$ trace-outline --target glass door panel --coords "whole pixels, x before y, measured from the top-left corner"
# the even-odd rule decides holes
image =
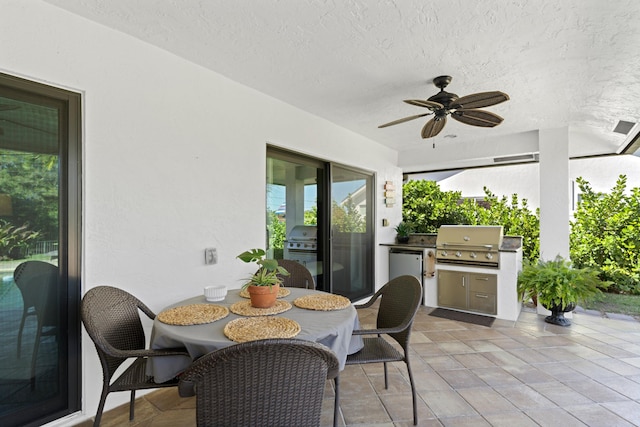
[[[70,361],[77,361],[72,377],[77,381],[78,352],[69,352],[69,342],[78,342],[78,327],[70,325],[70,319],[76,320],[77,305],[69,305],[70,295],[68,285],[68,238],[61,239],[61,230],[68,230],[62,221],[69,215],[65,207],[67,186],[61,185],[67,175],[67,145],[69,105],[64,101],[3,86],[0,79],[0,279],[0,418],[0,426],[38,425],[77,410],[79,401],[69,398],[79,393],[75,385],[70,386]]]
[[[373,175],[368,173],[333,164],[331,171],[331,238],[332,292],[355,300],[372,294],[374,289],[373,270],[373,244],[374,240],[372,223],[373,187]]]
[[[322,227],[319,223],[318,213],[321,196],[318,191],[323,181],[324,164],[315,160],[274,149],[269,149],[267,159],[267,243],[268,255],[276,259],[287,259],[297,261],[309,269],[316,283],[316,288],[323,289],[323,282],[321,266],[322,258],[320,249],[321,245],[317,237]],[[309,238],[308,246],[299,240]]]

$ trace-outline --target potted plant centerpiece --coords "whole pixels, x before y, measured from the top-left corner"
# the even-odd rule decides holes
[[[537,301],[553,314],[545,318],[545,322],[568,327],[571,323],[563,314],[574,310],[578,302],[583,301],[601,292],[601,289],[605,289],[612,283],[600,280],[597,269],[587,267],[583,268],[574,268],[570,261],[558,256],[553,260],[540,260],[536,263],[526,263],[518,276],[518,292],[525,300],[537,294]]]
[[[409,222],[405,221],[401,221],[394,228],[397,234],[397,243],[407,243],[409,240],[409,236],[414,230],[413,224]]]
[[[282,282],[281,276],[288,276],[289,272],[281,266],[279,266],[277,260],[266,258],[266,252],[262,249],[251,249],[240,254],[236,257],[247,263],[254,262],[258,265],[258,269],[253,275],[249,277],[248,282],[243,285],[243,289],[247,289],[251,299],[251,306],[261,308],[269,308],[275,304],[279,289]]]

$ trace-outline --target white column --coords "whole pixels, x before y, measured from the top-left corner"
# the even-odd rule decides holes
[[[553,259],[558,255],[565,258],[569,257],[570,208],[571,204],[569,170],[568,135],[568,128],[563,128],[539,130],[540,199],[540,247],[541,259],[548,260]]]
[[[571,198],[569,173],[568,128],[563,128],[539,130],[539,156],[540,178],[540,258],[544,260],[551,260],[559,255],[568,259],[569,255],[570,212]],[[539,304],[536,311],[540,314],[547,314],[551,313]]]

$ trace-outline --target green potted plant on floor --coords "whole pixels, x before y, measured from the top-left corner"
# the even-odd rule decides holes
[[[589,267],[581,268],[575,268],[569,260],[558,256],[553,260],[540,260],[536,263],[526,263],[518,276],[517,283],[519,294],[526,300],[533,296],[537,296],[537,301],[553,313],[545,318],[546,322],[562,326],[568,326],[572,323],[564,317],[564,313],[573,311],[578,303],[596,295],[612,283],[600,279],[598,270]]]
[[[402,221],[394,227],[397,234],[397,243],[407,243],[409,240],[409,236],[414,230],[413,224],[407,221]]]
[[[262,249],[251,249],[238,255],[237,258],[247,263],[254,262],[258,265],[258,269],[241,288],[248,290],[251,300],[251,306],[262,308],[267,308],[274,305],[278,294],[279,288],[282,283],[282,276],[288,276],[289,272],[283,267],[279,265],[276,259],[266,258],[266,252]]]

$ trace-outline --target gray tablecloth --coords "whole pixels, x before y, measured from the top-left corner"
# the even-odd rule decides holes
[[[191,357],[160,357],[152,358],[149,364],[149,374],[154,376],[156,382],[161,383],[173,378],[189,366],[193,360],[212,351],[236,344],[224,335],[224,327],[229,321],[242,317],[231,313],[225,318],[208,324],[189,326],[175,326],[162,323],[156,317],[151,336],[151,348],[156,349],[178,347],[186,347]],[[318,311],[301,309],[293,305],[294,298],[313,293],[321,293],[317,291],[295,288],[288,288],[292,293],[283,299],[292,302],[292,309],[277,315],[297,321],[300,325],[301,331],[295,338],[318,342],[332,349],[336,354],[340,363],[340,369],[343,369],[347,355],[359,351],[363,346],[362,337],[352,335],[352,331],[359,328],[357,313],[353,305],[341,310],[329,311]],[[239,296],[239,290],[229,290],[225,301],[209,303],[228,306],[245,299]],[[198,303],[207,303],[203,295],[179,302],[167,308]]]

